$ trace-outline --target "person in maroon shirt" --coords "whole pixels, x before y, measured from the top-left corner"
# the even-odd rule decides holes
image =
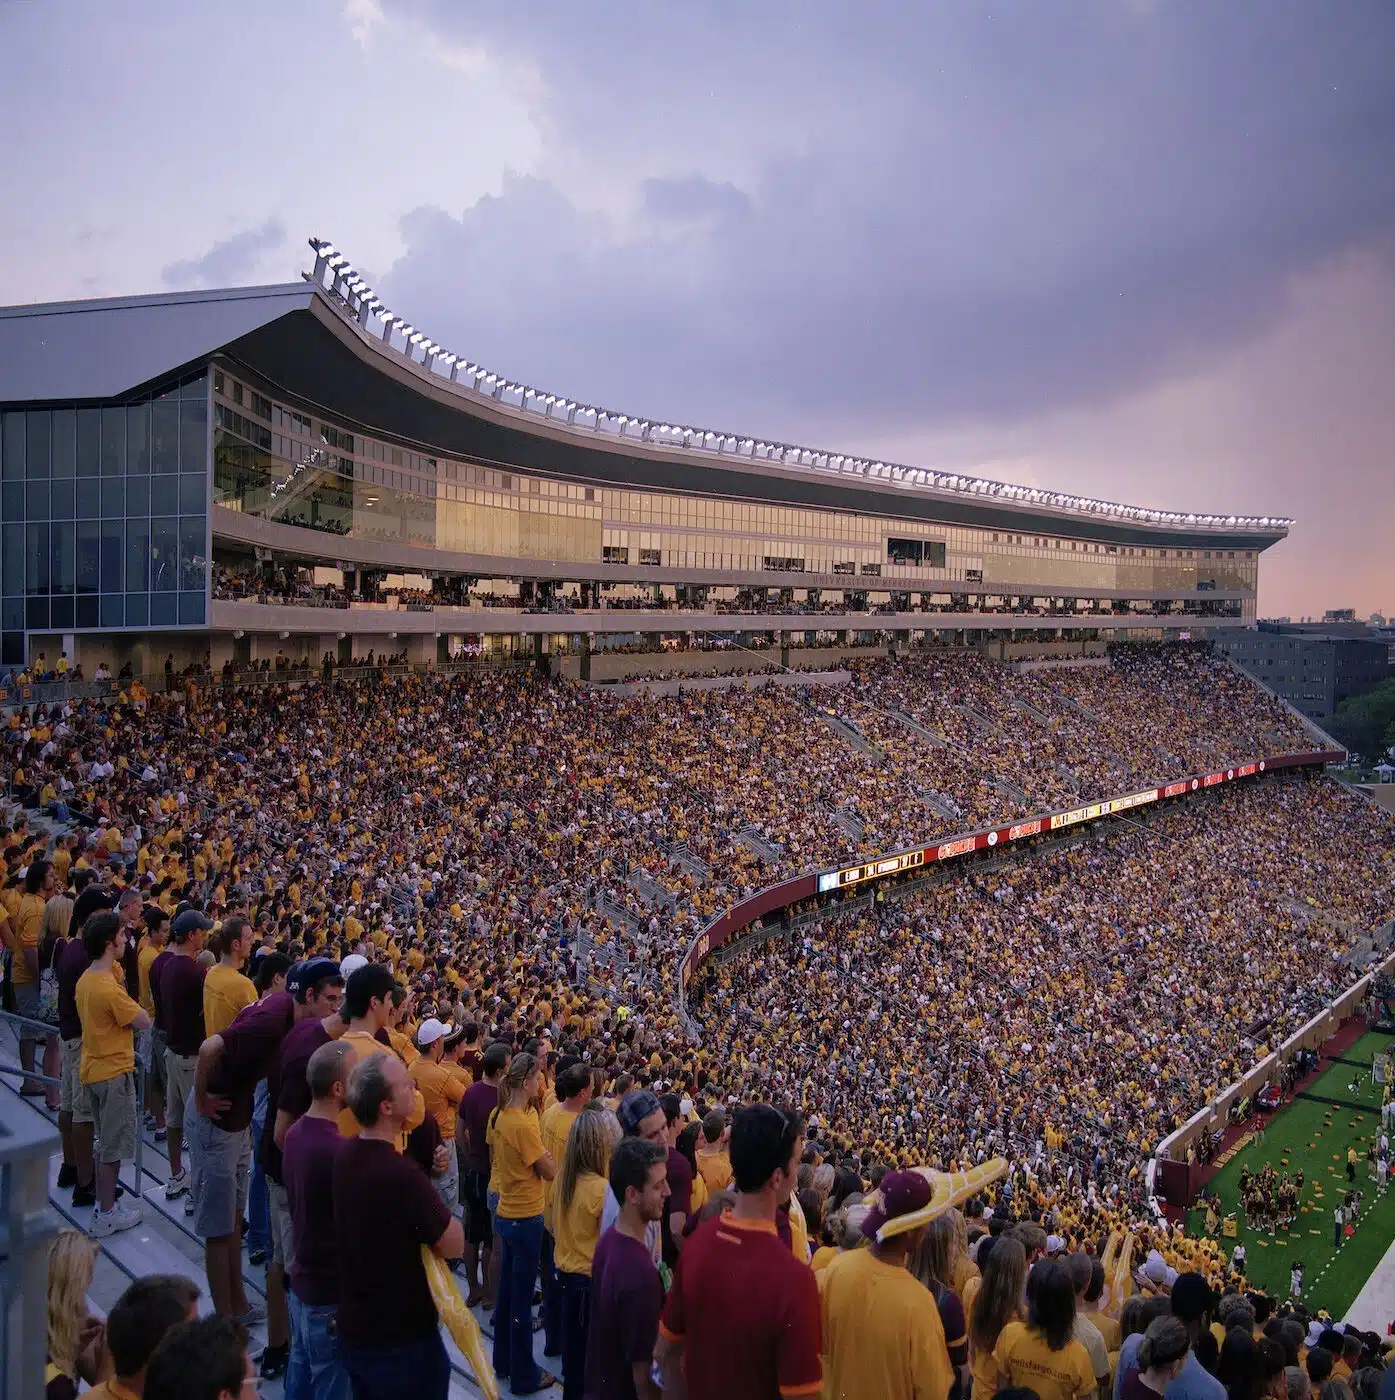
[[[501,1042],[495,1042],[485,1050],[481,1066],[483,1076],[467,1089],[458,1108],[456,1134],[461,1171],[461,1196],[466,1209],[466,1235],[464,1266],[470,1307],[481,1301],[492,1310],[497,1296],[499,1253],[494,1247],[488,1185],[491,1171],[490,1150],[486,1138],[488,1121],[498,1102],[498,1084],[512,1056],[509,1047]]]
[[[289,1127],[278,1160],[283,1179],[294,1244],[287,1299],[290,1312],[291,1351],[284,1384],[287,1396],[346,1395],[350,1384],[340,1350],[337,1320],[340,1286],[333,1188],[334,1166],[345,1140],[339,1131],[338,1116],[345,1103],[347,1071],[352,1062],[352,1051],[340,1043],[326,1040],[309,1057],[305,1073],[311,1104]]]
[[[203,1015],[203,986],[207,970],[197,961],[212,923],[196,910],[186,910],[174,918],[167,948],[151,964],[152,996],[166,1044],[166,1114],[170,1171],[166,1186],[166,1201],[171,1201],[191,1191],[191,1176],[184,1163],[182,1151],[186,1116],[190,1112],[197,1058],[205,1035]],[[195,1194],[186,1204],[186,1214],[192,1214],[197,1202]],[[193,1136],[187,1133],[193,1156]]]
[[[776,1215],[795,1185],[803,1138],[800,1120],[765,1103],[738,1109],[733,1121],[729,1150],[737,1195],[734,1210],[702,1223],[684,1245],[660,1324],[659,1358],[666,1392],[693,1400],[767,1400],[817,1394],[822,1386],[820,1301],[814,1273],[793,1255],[777,1234]]]
[[[423,1245],[442,1259],[461,1258],[464,1242],[460,1222],[451,1215],[426,1173],[396,1150],[396,1142],[413,1110],[416,1091],[404,1067],[394,1054],[370,1055],[351,1070],[346,1100],[361,1128],[360,1136],[346,1140],[334,1162],[332,1189],[340,1284],[338,1323],[345,1365],[357,1400],[447,1400],[450,1368],[422,1258]]]
[[[669,1193],[665,1203],[661,1227],[662,1258],[670,1269],[676,1266],[687,1217],[690,1213],[693,1182],[693,1168],[677,1146],[677,1140],[685,1125],[681,1115],[681,1101],[677,1095],[668,1092],[660,1098],[666,1120],[665,1139],[667,1146],[667,1177]]]
[[[616,1144],[608,1169],[609,1189],[621,1206],[616,1223],[601,1236],[592,1259],[582,1400],[660,1400],[661,1393],[650,1377],[664,1292],[646,1240],[647,1225],[662,1218],[668,1193],[667,1154],[662,1146],[637,1137],[626,1137]]]

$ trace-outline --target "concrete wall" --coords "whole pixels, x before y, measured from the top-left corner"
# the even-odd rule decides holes
[[[592,688],[599,688],[613,694],[632,695],[643,693],[658,695],[673,695],[683,691],[728,689],[737,686],[760,686],[770,683],[780,686],[790,687],[808,684],[837,687],[851,683],[851,672],[841,671],[787,672],[771,675],[736,675],[724,677],[693,677],[611,684],[599,686],[593,681],[589,683]]]
[[[614,653],[592,651],[590,661],[591,682],[617,681],[638,673],[651,673],[661,676],[701,677],[704,673],[714,671],[742,675],[764,671],[767,667],[781,664],[781,652],[778,646],[753,652],[732,648],[712,651],[662,651],[650,653]],[[843,661],[884,656],[889,652],[887,646],[858,648],[833,646],[824,648],[790,647],[788,664],[792,668],[834,669]],[[554,672],[573,680],[581,679],[581,657],[574,655],[554,658]]]
[[[1386,810],[1395,813],[1395,782],[1382,784],[1358,785],[1360,791],[1367,795],[1369,799]]]

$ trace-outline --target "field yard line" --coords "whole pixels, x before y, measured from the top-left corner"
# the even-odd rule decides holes
[[[1363,1329],[1385,1336],[1387,1327],[1395,1318],[1395,1241],[1390,1247],[1367,1281],[1347,1312],[1345,1320]]]

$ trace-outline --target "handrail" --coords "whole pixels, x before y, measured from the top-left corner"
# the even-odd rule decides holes
[[[1157,801],[1204,792],[1216,786],[1274,770],[1316,766],[1338,761],[1342,754],[1334,749],[1286,754],[1247,761],[1208,773],[1197,774],[1072,809],[1049,812],[1007,825],[964,832],[931,845],[903,848],[868,858],[860,864],[835,870],[809,871],[774,883],[717,915],[689,941],[676,969],[677,1009],[681,1024],[690,1025],[686,992],[690,980],[711,953],[764,915],[822,893],[831,893],[869,882],[878,885],[892,876],[936,862],[959,859],[977,851],[1092,822]]]
[[[133,1033],[133,1047],[136,1051],[135,1057],[136,1137],[135,1153],[133,1159],[134,1177],[138,1196],[142,1180],[144,1101],[144,1077],[150,1066],[143,1064],[138,1047],[137,1033]],[[0,1009],[0,1021],[30,1027],[40,1031],[46,1037],[59,1038],[58,1026],[12,1012]],[[61,1079],[0,1065],[0,1074],[17,1074],[45,1083],[61,1085]]]

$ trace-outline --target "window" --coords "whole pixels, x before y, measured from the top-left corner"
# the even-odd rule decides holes
[[[661,562],[661,551],[657,549],[648,549],[640,548],[638,562],[642,566],[659,566]]]
[[[855,573],[855,563],[852,561],[835,561],[832,567],[832,573],[839,575],[851,575]]]
[[[603,546],[603,562],[623,565],[629,563],[629,551],[627,546]]]
[[[864,576],[870,576],[879,577],[881,574],[881,565],[878,563],[863,563],[861,566],[861,574]]]

